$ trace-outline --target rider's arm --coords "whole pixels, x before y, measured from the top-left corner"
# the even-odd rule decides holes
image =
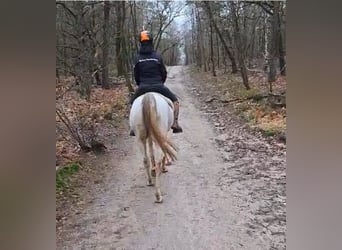
[[[164,63],[162,58],[160,57],[161,72],[162,78],[163,83],[165,83],[167,76],[167,71]]]
[[[135,81],[137,86],[139,86],[140,82],[140,75],[138,61],[139,60],[135,59],[134,66],[134,75]]]

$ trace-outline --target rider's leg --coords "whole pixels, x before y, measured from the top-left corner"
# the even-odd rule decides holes
[[[133,130],[131,129],[130,128],[129,135],[131,136],[135,136],[135,134]]]
[[[162,86],[161,89],[160,93],[167,97],[168,98],[173,102],[174,106],[174,119],[173,123],[171,127],[173,131],[173,133],[179,133],[183,132],[182,127],[178,124],[179,112],[179,102],[177,98],[174,93],[171,92],[166,86]]]
[[[171,128],[173,129],[173,133],[179,133],[183,132],[182,127],[180,127],[178,123],[179,113],[179,102],[178,100],[173,102],[174,106],[174,122]]]

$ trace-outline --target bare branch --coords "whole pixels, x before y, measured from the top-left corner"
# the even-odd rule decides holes
[[[161,53],[162,56],[167,50],[168,50],[172,48],[173,48],[179,44],[178,42],[176,43],[175,43],[168,47],[164,49]]]
[[[77,16],[71,9],[67,7],[65,2],[60,1],[56,1],[56,5],[60,5],[70,14],[71,14],[76,20]]]

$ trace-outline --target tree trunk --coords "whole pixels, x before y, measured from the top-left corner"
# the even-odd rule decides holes
[[[280,18],[280,9],[279,9],[278,9],[277,13],[277,17],[279,26],[278,34],[279,32],[279,62],[280,74],[283,76],[287,75],[286,74],[286,65],[284,48],[283,41],[283,34],[282,36],[283,28],[282,21]],[[278,6],[278,8],[282,7],[280,6]]]
[[[194,45],[195,43],[196,38],[195,37],[195,17],[194,12],[192,7],[191,18],[191,44]],[[197,55],[195,46],[193,46],[192,51],[192,57],[191,61],[197,63],[196,57]]]
[[[82,15],[84,3],[80,2],[73,2],[76,10],[76,32],[78,40],[78,44],[80,45],[80,49],[77,56],[75,64],[76,81],[77,81],[80,87],[80,92],[81,96],[86,98],[88,100],[90,99],[92,78],[91,73],[93,66],[93,62],[92,48],[90,44],[89,37],[88,38],[85,22]]]
[[[287,75],[286,74],[286,66],[285,55],[283,47],[282,36],[281,31],[279,34],[279,62],[280,74],[283,76]]]
[[[101,86],[102,84],[100,74],[101,68],[100,66],[102,63],[99,58],[99,55],[97,45],[95,41],[96,39],[96,37],[93,38],[92,45],[93,50],[92,52],[94,56],[94,68],[93,66],[95,80],[97,86]],[[96,33],[96,30],[95,32],[96,26],[96,18],[95,9],[94,5],[91,6],[92,10],[92,28],[92,34],[97,34]],[[97,35],[93,35],[95,36]]]
[[[212,71],[214,78],[216,75],[215,67],[214,56],[213,41],[212,27],[212,23],[210,23],[210,50],[212,67]]]
[[[272,88],[272,84],[276,79],[276,65],[278,50],[279,35],[278,31],[279,27],[278,18],[277,12],[279,11],[279,2],[275,1],[273,3],[273,7],[272,24],[271,43],[269,47],[269,53],[270,57],[269,64],[269,72],[268,76],[269,88],[270,93],[272,93],[273,89]]]
[[[102,87],[106,89],[109,89],[109,71],[108,67],[109,63],[108,57],[109,49],[108,35],[109,29],[109,24],[110,6],[110,2],[105,0],[104,5],[104,16],[103,35],[103,45],[102,52],[103,50],[102,60],[103,58],[102,65]]]
[[[202,47],[201,43],[203,42],[200,35],[201,34],[200,23],[200,19],[197,7],[196,7],[195,11],[197,28],[197,54],[197,66],[201,68],[202,68],[202,63],[203,65],[202,58]]]
[[[67,71],[68,73],[67,58],[68,58],[67,54],[67,50],[64,46],[63,51],[63,74],[65,77],[68,75]],[[64,31],[62,34],[63,43],[65,46],[66,42],[66,37]]]
[[[204,1],[203,3],[205,4],[207,12],[209,16],[210,20],[212,20],[212,23],[214,28],[220,39],[227,54],[232,64],[232,73],[236,73],[238,70],[235,58],[233,54],[230,50],[225,41],[220,31],[217,26],[212,14],[209,1]]]
[[[128,75],[129,71],[133,72],[132,64],[130,63],[131,61],[130,54],[129,56],[129,51],[131,51],[130,45],[131,44],[127,42],[127,35],[124,35],[128,33],[124,28],[122,25],[122,49],[120,57],[122,61],[123,71],[122,70],[122,75],[124,76],[128,90],[130,93],[134,92],[134,89]]]
[[[218,37],[217,32],[215,36],[216,40],[217,52],[217,67],[219,70],[220,66],[220,47],[218,39]]]
[[[264,34],[264,42],[263,40],[264,46],[264,61],[265,59],[264,71],[267,72],[269,71],[269,62],[270,58],[269,51],[269,35],[270,31],[269,30],[268,15],[269,14],[265,13]]]
[[[119,1],[115,2],[116,21],[117,27],[115,39],[116,59],[117,71],[117,75],[120,76],[124,74],[124,66],[122,58],[122,50],[123,42],[122,44],[123,33],[124,17],[125,7],[125,2],[123,1]]]
[[[240,31],[237,14],[236,12],[235,3],[231,2],[232,17],[233,17],[234,28],[235,34],[234,34],[237,51],[237,53],[239,64],[240,71],[244,86],[248,91],[250,88],[248,80],[248,76],[247,71],[245,64],[245,60],[244,55],[245,54],[243,50],[244,47],[241,40],[241,36]]]
[[[138,41],[137,36],[138,32],[137,25],[136,6],[136,2],[134,0],[133,2],[129,2],[130,6],[130,11],[132,20],[133,28],[133,35],[134,45],[137,52],[138,50]]]

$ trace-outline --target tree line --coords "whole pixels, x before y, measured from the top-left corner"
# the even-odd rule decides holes
[[[180,14],[185,5],[178,2],[167,1],[56,1],[56,78],[73,76],[82,96],[89,98],[93,84],[108,88],[114,83],[110,80],[110,76],[124,77],[131,92],[132,90],[132,63],[139,46],[138,35],[144,28],[154,33],[155,48],[162,53],[166,65],[174,65],[178,63],[181,54],[179,47],[181,40],[181,33],[173,20]]]
[[[132,63],[139,46],[138,35],[141,30],[146,29],[154,34],[155,48],[160,51],[167,65],[177,65],[183,53],[186,65],[193,64],[204,71],[211,71],[214,77],[218,69],[235,74],[240,74],[245,88],[250,89],[248,72],[262,70],[267,73],[270,89],[272,93],[272,83],[276,78],[277,74],[286,75],[286,50],[285,43],[286,1],[186,1],[182,2],[174,1],[56,1],[56,78],[73,76],[82,96],[89,98],[92,85],[97,85],[108,88],[116,82],[109,78],[116,76],[125,78],[129,90],[133,91],[132,84]],[[174,19],[182,15],[187,24],[179,28]]]
[[[237,73],[241,74],[242,81],[246,89],[250,89],[248,76],[248,72],[253,70],[257,71],[261,69],[267,73],[268,82],[270,83],[270,92],[272,92],[272,82],[274,82],[277,74],[286,75],[285,19],[286,15],[286,1],[187,1],[188,6],[187,11],[190,18],[187,31],[185,34],[184,41],[185,46],[184,50],[186,64],[195,64],[204,71],[211,71],[215,77],[217,69],[223,69],[234,74]]]

